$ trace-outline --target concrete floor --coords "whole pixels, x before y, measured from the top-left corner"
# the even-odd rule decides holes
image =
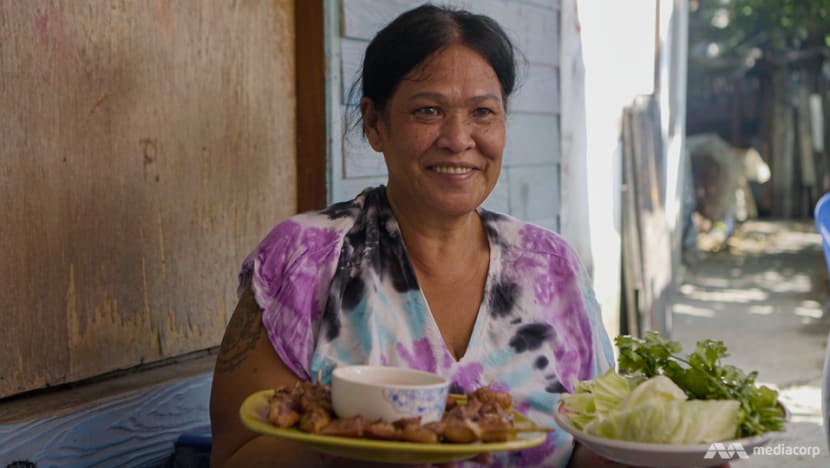
[[[741,225],[719,252],[699,250],[698,261],[686,266],[672,305],[672,336],[683,345],[684,351],[692,350],[697,340],[707,338],[722,340],[731,353],[726,362],[748,371],[759,371],[757,381],[778,388],[792,416],[784,434],[768,445],[781,451],[819,451],[820,455],[757,455],[731,464],[734,468],[811,467],[830,467],[830,457],[821,417],[821,390],[822,372],[830,324],[830,283],[822,252],[820,239],[811,220],[791,222],[754,220]]]

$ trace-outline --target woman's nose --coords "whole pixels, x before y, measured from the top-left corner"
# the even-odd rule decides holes
[[[453,153],[460,153],[475,147],[475,141],[473,137],[473,122],[467,116],[457,113],[448,115],[443,124],[441,129],[441,133],[437,142],[439,147],[447,149]]]

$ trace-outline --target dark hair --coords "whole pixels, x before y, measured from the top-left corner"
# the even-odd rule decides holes
[[[360,83],[362,97],[369,97],[378,109],[383,109],[403,78],[428,57],[437,51],[455,44],[466,46],[481,55],[493,69],[500,83],[505,106],[509,95],[513,92],[516,82],[516,56],[518,52],[504,30],[490,17],[463,10],[426,4],[403,13],[377,33],[367,47],[363,60],[361,76],[351,87],[350,97],[356,95],[356,89]]]

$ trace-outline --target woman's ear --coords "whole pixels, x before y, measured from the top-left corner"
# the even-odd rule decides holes
[[[383,140],[381,136],[380,127],[382,120],[380,112],[374,105],[373,101],[370,98],[364,97],[360,99],[360,107],[362,118],[364,132],[371,146],[376,152],[383,152]]]

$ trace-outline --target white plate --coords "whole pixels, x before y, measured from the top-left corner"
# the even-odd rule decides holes
[[[763,446],[780,433],[769,432],[762,435],[711,444],[679,445],[633,442],[589,435],[575,428],[567,415],[561,412],[563,404],[560,402],[554,415],[556,421],[562,429],[570,433],[576,440],[596,454],[608,459],[625,464],[644,467],[679,468],[706,467],[722,465],[730,461],[751,456],[755,447]]]

